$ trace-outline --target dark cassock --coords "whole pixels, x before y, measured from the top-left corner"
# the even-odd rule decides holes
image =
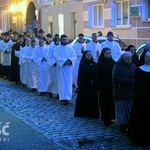
[[[20,82],[20,68],[19,61],[19,57],[15,56],[16,52],[17,52],[19,53],[21,48],[25,46],[25,44],[23,42],[23,35],[19,35],[19,41],[13,45],[12,49],[11,58],[11,66],[9,80],[10,81],[18,83]]]
[[[128,133],[128,138],[133,142],[138,145],[141,145],[150,146],[150,119],[149,121],[150,115],[150,52],[148,52],[145,54],[149,53],[149,65],[143,64],[145,65],[140,66],[135,72],[135,84],[134,99],[131,111],[131,115],[129,124]]]
[[[108,126],[112,124],[113,122],[111,120],[115,119],[115,104],[113,100],[113,92],[112,87],[113,89],[112,78],[112,72],[115,62],[112,58],[111,55],[111,49],[107,48],[103,48],[98,60],[97,65],[97,74],[99,89],[99,98],[101,114],[101,120],[104,121],[104,125]]]
[[[80,62],[78,76],[78,92],[75,107],[74,116],[77,117],[85,117],[98,118],[100,117],[100,113],[98,101],[98,84],[96,76],[96,62],[94,62],[93,57],[93,55],[92,58],[90,60],[85,57],[90,57],[85,55],[92,55],[91,52],[87,50],[83,53],[83,55]]]

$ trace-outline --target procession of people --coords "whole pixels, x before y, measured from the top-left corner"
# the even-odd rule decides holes
[[[99,44],[97,38],[98,37],[97,33],[91,33],[92,41],[87,44],[84,41],[84,34],[79,33],[77,42],[73,45],[69,43],[68,36],[64,34],[60,35],[56,33],[53,37],[50,33],[45,34],[42,28],[39,31],[39,35],[36,37],[34,33],[17,33],[16,31],[12,33],[8,31],[1,34],[0,47],[0,76],[9,81],[14,82],[28,88],[32,92],[37,92],[39,96],[45,96],[47,93],[51,99],[55,94],[62,105],[68,105],[72,99],[73,89],[77,95],[74,112],[74,117],[83,117],[100,118],[106,127],[111,127],[114,125],[118,125],[121,132],[125,133],[132,142],[143,145],[150,145],[150,140],[143,135],[150,135],[150,124],[146,119],[150,113],[150,86],[148,85],[150,77],[150,46],[149,42],[146,43],[146,47],[140,60],[136,55],[135,46],[133,45],[129,45],[124,53],[122,52],[120,46],[113,39],[114,35],[112,31],[107,32],[107,40]]]

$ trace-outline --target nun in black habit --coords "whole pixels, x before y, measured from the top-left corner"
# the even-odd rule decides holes
[[[110,48],[106,47],[107,48],[103,48],[98,60],[97,67],[97,74],[99,89],[99,96],[101,115],[101,120],[104,121],[104,125],[108,126],[112,124],[113,122],[111,120],[115,119],[115,105],[113,99],[113,94],[112,87],[113,89],[112,80],[112,72],[115,62],[112,58],[111,56],[111,52]]]
[[[140,66],[135,72],[135,83],[134,94],[134,98],[132,107],[131,111],[131,115],[129,123],[128,134],[128,138],[133,142],[138,145],[145,145],[150,146],[150,137],[149,139],[150,133],[150,120],[149,122],[150,114],[150,52],[148,51],[145,53],[143,65]]]
[[[78,74],[78,92],[75,107],[74,116],[77,117],[86,117],[99,118],[100,114],[98,100],[98,83],[96,77],[96,62],[94,62],[92,54],[89,50],[86,50],[83,54],[83,55],[80,62]]]
[[[139,60],[138,56],[136,52],[135,46],[133,45],[128,45],[128,48],[127,46],[126,51],[130,51],[132,54],[132,61],[137,67],[139,64]]]

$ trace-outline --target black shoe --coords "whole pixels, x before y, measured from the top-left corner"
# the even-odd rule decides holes
[[[5,77],[3,78],[7,80],[9,78],[7,76],[3,76]]]
[[[52,98],[52,94],[53,93],[49,92],[49,97]]]
[[[39,92],[38,96],[39,95],[40,96],[44,96],[44,93],[43,92]]]
[[[127,133],[128,131],[128,129],[126,125],[125,124],[121,124],[119,127],[119,130],[123,133]]]
[[[60,100],[61,104],[64,105],[65,105],[65,100]]]
[[[78,91],[78,88],[76,88],[75,92],[77,95]]]
[[[31,92],[35,92],[36,90],[37,89],[33,88],[32,87]]]
[[[27,85],[23,84],[22,83],[22,87],[25,87]]]
[[[104,121],[104,125],[107,126],[109,126],[114,122],[110,121]]]
[[[57,99],[59,99],[59,94],[57,94]]]
[[[62,100],[60,101],[62,105],[68,105],[69,103],[69,101],[67,100]]]

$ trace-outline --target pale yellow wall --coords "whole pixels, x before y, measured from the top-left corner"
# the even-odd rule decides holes
[[[104,9],[104,19],[111,19],[111,9],[109,7],[108,9]]]
[[[77,14],[77,27],[78,31],[76,32],[81,33],[83,32],[83,9],[82,2],[73,2],[71,3],[67,3],[56,5],[45,7],[44,6],[41,10],[41,17],[42,15],[41,22],[41,26],[45,32],[48,32],[48,25],[47,27],[48,21],[48,17],[49,15],[53,15],[53,34],[58,33],[58,14],[64,14],[64,24],[65,22],[64,26],[65,30],[64,28],[65,33],[63,34],[66,34],[70,39],[71,37],[71,13],[76,12]]]

